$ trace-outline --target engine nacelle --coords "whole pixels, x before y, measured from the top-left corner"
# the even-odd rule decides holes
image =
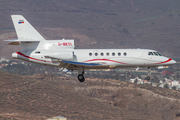
[[[72,51],[59,51],[61,52],[51,53],[50,54],[45,56],[46,57],[48,57],[62,60],[72,60],[74,57],[74,52]]]

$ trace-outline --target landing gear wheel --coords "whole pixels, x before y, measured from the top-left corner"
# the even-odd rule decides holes
[[[146,80],[150,80],[150,77],[148,76],[147,75]]]
[[[84,82],[85,80],[84,76],[82,75],[84,74],[79,74],[77,77],[80,82]]]

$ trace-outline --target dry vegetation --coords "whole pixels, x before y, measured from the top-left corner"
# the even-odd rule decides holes
[[[67,117],[70,120],[97,119],[97,120],[101,119],[128,120],[145,120],[178,120],[180,115],[180,107],[179,92],[167,89],[157,88],[145,85],[140,85],[132,84],[115,80],[100,79],[92,78],[87,78],[86,82],[81,83],[77,80],[73,78],[53,76],[51,75],[21,76],[11,74],[6,72],[0,72],[0,116],[8,119],[12,118],[17,119],[35,119],[39,120],[59,115]]]

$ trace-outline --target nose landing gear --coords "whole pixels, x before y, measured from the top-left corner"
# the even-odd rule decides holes
[[[146,79],[147,80],[149,81],[151,79],[150,76],[147,76]]]
[[[151,79],[150,76],[151,74],[150,67],[148,67],[148,71],[146,79],[147,80],[149,81]]]

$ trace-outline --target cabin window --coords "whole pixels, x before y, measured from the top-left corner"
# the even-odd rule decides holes
[[[127,53],[125,51],[124,56],[127,56]]]
[[[92,56],[92,53],[89,53],[89,56]]]
[[[153,55],[153,53],[151,52],[149,52],[148,55]]]
[[[113,51],[112,56],[115,56],[115,53]]]
[[[121,56],[121,53],[119,51],[118,56]]]
[[[109,53],[107,51],[106,55],[109,56]]]
[[[34,53],[39,54],[40,54],[40,51],[37,51]]]
[[[98,56],[98,53],[95,53],[95,56]]]
[[[101,53],[101,56],[104,56],[104,53]]]

